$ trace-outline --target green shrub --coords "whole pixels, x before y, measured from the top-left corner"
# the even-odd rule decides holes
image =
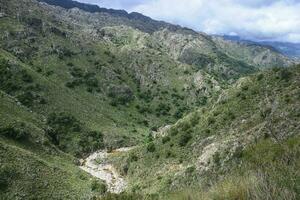
[[[264,75],[263,74],[259,74],[257,77],[258,82],[259,81],[263,79],[264,77]]]
[[[76,131],[77,133],[81,131],[82,131],[81,123],[75,118],[72,116],[66,113],[53,113],[48,116],[47,120],[47,124],[49,127],[47,131],[48,134],[52,140],[52,141],[55,145],[59,145],[62,149],[63,145],[61,142],[62,140],[71,134],[73,135]]]
[[[172,128],[171,126],[170,133],[173,137],[174,136],[178,134],[178,128],[173,126]]]
[[[192,174],[196,169],[195,166],[191,166],[187,168],[185,172],[188,174]]]
[[[112,100],[113,104],[117,105],[122,104],[120,105],[124,105],[128,103],[129,103],[134,100],[134,96],[133,92],[130,87],[129,87],[125,85],[123,86],[112,86],[109,88],[108,95]]]
[[[33,104],[35,99],[37,99],[33,92],[27,91],[17,96],[17,98],[23,105],[28,106],[32,106],[35,104]]]
[[[30,136],[30,135],[25,129],[25,124],[24,126],[23,124],[18,127],[17,125],[13,125],[3,128],[0,129],[0,135],[1,135],[8,138],[15,140],[20,141],[28,140]]]
[[[148,144],[147,147],[147,151],[150,152],[155,152],[156,148],[154,143],[152,142]]]
[[[179,145],[183,147],[183,146],[187,146],[186,145],[192,138],[192,134],[190,132],[186,132],[186,133],[181,135],[179,139]]]
[[[102,195],[106,193],[107,192],[107,188],[105,184],[101,182],[100,182],[97,180],[93,180],[91,184],[91,187],[92,191],[96,192]]]
[[[283,68],[285,69],[281,69],[279,75],[279,76],[281,80],[287,81],[291,78],[292,74],[289,70],[290,69]]]
[[[129,162],[134,162],[138,161],[138,156],[132,153],[129,155]]]
[[[12,181],[10,180],[12,179],[17,175],[13,167],[14,166],[7,166],[3,164],[3,166],[1,163],[0,170],[0,193],[2,190],[2,192],[7,190],[9,186],[9,185]]]
[[[172,139],[168,136],[166,136],[162,138],[162,143],[164,144],[170,141]]]
[[[211,117],[208,117],[208,121],[207,119],[208,123],[208,125],[211,125],[215,123],[216,122],[215,118]]]
[[[168,104],[162,103],[161,103],[157,106],[156,111],[157,116],[164,115],[164,116],[168,115],[170,110],[171,110],[171,108]]]

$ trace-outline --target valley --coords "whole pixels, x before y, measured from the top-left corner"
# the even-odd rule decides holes
[[[67,0],[10,0],[0,2],[0,199],[33,199],[166,200],[221,200],[225,199],[254,200],[266,199],[295,200],[300,199],[300,123],[300,65],[294,60],[267,46],[227,40],[221,37],[210,35],[168,23],[154,20],[141,14],[101,8]]]

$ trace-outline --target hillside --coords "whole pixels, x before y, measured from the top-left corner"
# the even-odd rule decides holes
[[[171,24],[153,20],[140,14],[101,8],[66,0],[62,1],[12,0],[0,2],[0,165],[0,194],[5,199],[89,199],[103,195],[108,190],[104,182],[89,175],[79,168],[81,159],[98,150],[111,150],[123,147],[138,146],[133,150],[107,158],[129,183],[128,193],[154,194],[172,192],[188,187],[187,183],[196,186],[197,179],[202,178],[198,166],[196,171],[196,157],[206,145],[206,141],[216,143],[221,152],[228,147],[226,142],[241,141],[242,149],[248,147],[254,141],[242,142],[247,139],[243,133],[239,138],[234,134],[238,132],[251,132],[252,128],[265,125],[257,114],[261,104],[269,102],[263,95],[274,90],[275,94],[269,93],[270,98],[289,101],[275,112],[286,110],[286,119],[279,121],[289,127],[290,135],[284,132],[278,136],[280,141],[296,135],[297,123],[289,111],[299,105],[296,96],[298,87],[299,67],[289,69],[263,70],[274,67],[288,67],[295,63],[278,52],[263,46],[233,43]],[[186,177],[183,172],[190,167],[195,175]],[[260,139],[261,132],[253,131],[254,138]],[[156,135],[167,134],[165,138],[153,138],[152,133]],[[208,116],[216,116],[209,124]],[[228,99],[227,103],[221,104],[221,99]],[[133,160],[133,164],[129,164],[127,160]],[[150,176],[158,172],[162,175]],[[229,112],[229,108],[237,109]]]
[[[200,198],[207,199],[260,199],[264,198],[277,199],[299,199],[299,145],[299,94],[300,90],[299,85],[300,66],[288,69],[280,69],[276,68],[241,79],[231,88],[227,90],[208,106],[191,113],[164,131],[157,137],[150,140],[143,146],[131,151],[128,155],[111,157],[112,161],[119,167],[120,172],[128,176],[129,186],[128,190],[132,192],[140,191],[147,194],[159,194],[190,188],[175,194],[181,198],[196,199]]]

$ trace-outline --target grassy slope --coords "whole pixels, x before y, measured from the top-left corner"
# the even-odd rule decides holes
[[[14,99],[7,95],[1,92],[0,97],[0,130],[11,125],[16,128],[21,126],[26,135],[19,139],[5,134],[1,130],[0,143],[0,171],[1,175],[0,182],[0,187],[1,199],[30,199],[34,198],[39,199],[80,199],[88,199],[92,194],[91,180],[89,176],[82,172],[78,167],[74,165],[76,159],[69,155],[65,154],[52,145],[44,131],[44,126],[42,121],[42,117],[32,112],[22,105],[17,105]]]
[[[211,95],[214,90],[215,83],[205,83],[210,93],[195,95],[195,91],[200,89],[193,84],[194,70],[191,66],[181,64],[173,60],[156,48],[156,43],[145,34],[126,27],[120,30],[116,26],[116,30],[122,35],[111,35],[115,30],[107,31],[107,38],[100,38],[95,41],[86,41],[88,37],[85,32],[86,27],[82,26],[75,30],[70,29],[70,21],[59,22],[52,19],[51,13],[54,9],[42,8],[35,3],[23,4],[24,8],[30,5],[35,12],[30,14],[22,11],[20,15],[27,16],[18,20],[14,18],[16,6],[13,0],[6,12],[9,16],[0,19],[1,26],[5,31],[1,32],[2,39],[1,44],[3,54],[14,60],[19,59],[22,63],[21,67],[26,69],[31,75],[37,78],[36,82],[43,87],[44,97],[48,103],[41,105],[34,104],[32,109],[46,117],[53,112],[66,112],[71,114],[91,129],[102,131],[107,137],[107,142],[114,146],[131,145],[142,139],[152,127],[158,127],[172,122],[182,114],[199,105],[197,98]],[[114,86],[122,88],[129,87],[135,100],[124,102],[128,105],[111,106],[114,98],[108,96]],[[73,88],[66,87],[66,83],[71,83],[76,80],[87,81],[84,76],[88,72],[95,73],[91,76],[98,82],[95,86],[90,86],[85,83],[81,83]],[[73,70],[78,68],[81,72],[78,78],[72,75]],[[135,37],[141,37],[142,46],[135,41]],[[145,45],[154,45],[153,48],[145,49]],[[209,75],[202,73],[205,79],[209,79]],[[42,20],[45,24],[40,24]],[[56,32],[53,33],[54,26]],[[128,45],[126,42],[129,37]]]
[[[138,149],[121,159],[115,158],[120,171],[127,174],[131,184],[129,190],[136,192],[155,193],[198,185],[204,189],[209,185],[217,183],[226,174],[234,174],[229,180],[236,175],[234,169],[243,173],[241,179],[253,170],[262,170],[262,176],[266,176],[266,181],[275,181],[274,184],[279,184],[284,181],[287,194],[294,198],[298,191],[295,186],[299,184],[299,179],[291,179],[289,183],[283,176],[288,175],[290,179],[300,172],[296,169],[299,164],[298,151],[293,152],[299,145],[299,84],[299,74],[300,70],[299,66],[288,69],[274,69],[242,79],[233,87],[227,91],[211,105],[189,115],[178,122],[167,132],[168,136],[155,140]],[[268,174],[267,167],[262,165],[258,162],[268,163],[271,158],[275,158],[273,150],[278,148],[279,160],[274,161],[273,171]],[[284,157],[287,153],[294,164],[290,167],[284,163]],[[281,191],[282,184],[279,188],[275,187],[273,197]],[[265,155],[259,156],[262,151],[266,151]],[[249,146],[256,143],[260,143],[250,148]],[[220,186],[214,186],[223,188],[221,180]],[[287,175],[282,169],[287,169]],[[222,196],[221,191],[217,194]],[[262,191],[261,195],[267,191]]]

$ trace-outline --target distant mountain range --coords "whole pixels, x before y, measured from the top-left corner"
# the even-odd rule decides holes
[[[242,38],[238,36],[234,36],[224,35],[223,38],[227,40],[243,42],[244,43],[255,44],[273,47],[274,49],[287,56],[291,58],[293,58],[300,59],[300,43],[281,42],[271,41],[254,41],[242,39]]]
[[[183,30],[187,31],[191,33],[197,33],[191,29],[186,28],[182,28],[182,27],[178,25],[174,25],[163,21],[159,21],[151,19],[151,18],[140,13],[134,12],[129,13],[124,10],[109,9],[100,7],[97,5],[82,3],[76,1],[70,0],[38,0],[36,1],[43,2],[44,2],[50,5],[58,6],[67,9],[78,8],[78,9],[91,13],[105,13],[113,17],[118,18],[122,18],[123,21],[125,19],[130,21],[130,26],[144,32],[151,33],[155,32],[162,28],[167,28],[174,31],[179,30]]]
[[[71,0],[63,0],[65,1],[57,0],[38,0],[38,1],[53,5],[62,7],[67,9],[78,8],[85,11],[93,13],[99,12],[102,13],[107,13],[113,16],[118,17],[126,18],[130,20],[134,21],[134,28],[150,33],[152,33],[162,28],[167,28],[175,31],[178,30],[183,30],[191,32],[189,33],[195,32],[192,30],[187,28],[183,28],[180,26],[171,24],[161,21],[157,21],[150,18],[141,14],[136,12],[128,13],[124,10],[119,10],[103,8],[96,5],[86,4]],[[273,50],[276,50],[281,53],[291,58],[295,58],[300,59],[300,43],[276,42],[265,41],[257,42],[249,40],[245,40],[238,36],[234,36],[224,35],[223,38],[227,40],[244,42],[245,43],[262,45],[266,46],[270,46],[274,48]]]

